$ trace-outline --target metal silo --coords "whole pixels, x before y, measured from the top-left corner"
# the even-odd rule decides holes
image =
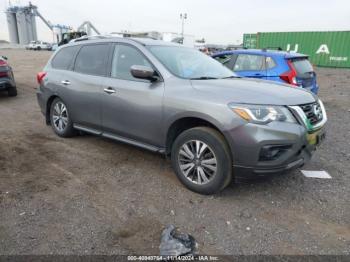
[[[32,27],[32,20],[31,13],[26,10],[25,15],[26,28],[27,30],[28,42],[32,41],[34,39]]]
[[[26,15],[23,9],[21,10],[19,10],[16,14],[17,23],[19,42],[20,44],[24,45],[29,43],[28,30],[27,31]]]
[[[14,13],[9,10],[6,12],[8,28],[10,41],[13,44],[18,44],[19,42],[18,31],[17,27],[16,14]]]
[[[34,41],[38,40],[37,35],[36,20],[35,16],[36,15],[32,14],[31,19],[32,30],[33,34],[33,39],[31,40],[36,40]]]

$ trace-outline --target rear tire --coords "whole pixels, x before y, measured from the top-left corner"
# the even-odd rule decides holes
[[[50,109],[50,120],[52,128],[57,135],[64,138],[71,137],[75,135],[76,135],[76,131],[73,127],[73,123],[70,117],[68,109],[65,103],[59,98],[55,98],[52,103]]]
[[[185,131],[179,135],[173,143],[171,157],[173,168],[178,178],[186,187],[195,192],[208,195],[216,193],[224,189],[232,180],[232,160],[229,148],[223,136],[219,132],[212,128],[204,127],[196,127]]]
[[[8,89],[8,96],[13,97],[17,96],[17,90],[16,86],[10,86]]]

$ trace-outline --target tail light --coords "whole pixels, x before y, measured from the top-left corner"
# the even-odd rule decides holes
[[[8,66],[8,63],[4,60],[0,59],[0,66]]]
[[[292,85],[298,86],[296,79],[297,73],[291,61],[289,60],[287,60],[288,66],[289,66],[289,70],[283,73],[279,76],[282,80]]]
[[[0,59],[0,68],[2,68],[6,70],[7,71],[0,72],[0,77],[8,77],[8,71],[7,73],[8,68],[6,67],[8,67],[8,63],[4,60]]]
[[[8,77],[8,72],[0,72],[0,77]]]
[[[40,72],[38,73],[37,74],[37,81],[39,85],[41,84],[43,79],[46,75],[48,73],[44,72]]]

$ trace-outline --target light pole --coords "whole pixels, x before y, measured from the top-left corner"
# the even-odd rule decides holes
[[[187,18],[187,13],[182,13],[181,12],[180,17],[182,24],[182,28],[181,32],[182,40],[183,42],[184,36],[184,22]]]

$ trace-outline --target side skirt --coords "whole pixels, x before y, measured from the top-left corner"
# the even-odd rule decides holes
[[[99,130],[93,129],[83,126],[75,124],[72,124],[74,128],[91,134],[100,136],[104,137],[121,142],[139,147],[150,151],[155,152],[162,154],[165,154],[165,150],[164,148],[160,148],[149,144],[144,143],[117,135],[109,133],[105,133]]]

